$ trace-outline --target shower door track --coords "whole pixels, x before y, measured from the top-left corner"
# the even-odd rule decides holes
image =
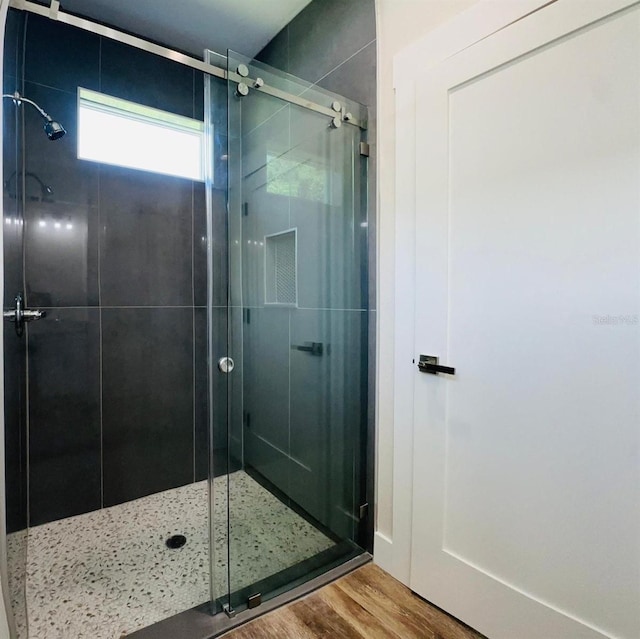
[[[90,20],[59,10],[60,0],[52,0],[49,7],[27,0],[10,0],[10,7],[42,16],[116,41],[190,67],[209,75],[236,83],[245,85],[252,90],[259,91],[328,117],[332,120],[339,118],[341,122],[367,130],[367,123],[346,112],[342,104],[338,110],[331,104],[327,106],[306,99],[301,95],[292,94],[263,83],[260,78],[245,77],[239,74],[203,61],[186,54]],[[219,54],[222,59],[227,57]]]

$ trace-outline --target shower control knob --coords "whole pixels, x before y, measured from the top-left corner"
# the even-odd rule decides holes
[[[218,362],[218,367],[221,372],[227,374],[232,372],[235,366],[233,359],[229,357],[221,357]]]

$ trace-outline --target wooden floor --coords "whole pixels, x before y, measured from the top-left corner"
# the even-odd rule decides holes
[[[224,635],[224,639],[462,639],[484,639],[481,635],[414,595],[411,591],[374,564],[368,564],[346,576],[301,599],[265,615]]]

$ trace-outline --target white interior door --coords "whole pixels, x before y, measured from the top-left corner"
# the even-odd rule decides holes
[[[438,356],[442,364],[456,368],[455,376],[415,373],[414,477],[411,588],[493,639],[639,639],[640,629],[640,4],[627,0],[560,0],[452,57],[417,80],[416,303],[415,354]]]

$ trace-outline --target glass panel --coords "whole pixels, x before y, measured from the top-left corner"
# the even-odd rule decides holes
[[[14,60],[15,74],[4,73],[4,93],[21,92],[26,100],[4,102],[4,308],[11,311],[18,292],[28,307],[47,311],[42,321],[29,323],[20,337],[8,321],[4,326],[8,553],[11,601],[19,638],[34,637],[121,637],[184,611],[210,601],[208,472],[211,456],[222,455],[225,464],[212,463],[227,479],[226,392],[216,392],[214,442],[209,441],[207,345],[221,335],[223,346],[212,350],[226,352],[226,177],[221,162],[226,153],[226,82],[219,80],[212,94],[216,168],[208,199],[214,242],[207,242],[204,182],[80,160],[77,156],[78,119],[77,90],[80,85],[100,86],[120,100],[157,106],[173,122],[202,120],[203,79],[193,69],[52,21],[30,19],[26,28],[9,22],[14,42],[4,53],[27,51],[33,73],[42,72],[37,63],[55,46],[57,63],[45,86],[22,78],[23,63]],[[43,132],[40,113],[26,99],[38,104],[64,125],[68,135],[51,142]],[[207,326],[207,247],[214,276],[208,287],[216,296]],[[95,74],[87,81],[92,51]],[[215,542],[227,549],[226,533]],[[82,49],[86,56],[69,55]]]
[[[229,475],[229,584],[233,609],[242,609],[250,596],[260,593],[263,601],[302,582],[361,552],[358,541],[363,465],[361,451],[366,413],[367,374],[366,207],[361,199],[364,184],[359,147],[362,131],[353,125],[330,127],[332,118],[251,88],[247,96],[238,96],[236,82],[229,81],[229,220],[231,329],[229,345],[237,366],[232,377],[237,388],[231,399],[230,435],[238,444],[237,471]],[[266,86],[303,96],[328,108],[338,99],[356,118],[366,118],[365,108],[230,51],[228,62],[232,74],[241,63],[249,67],[249,78],[262,78]]]
[[[228,271],[229,265],[227,233],[227,116],[226,81],[206,75],[204,80],[205,144],[205,166],[207,221],[206,237],[207,247],[207,334],[209,430],[209,462],[210,564],[212,613],[220,612],[223,605],[228,604],[229,587],[228,500],[229,474],[232,469],[229,462],[230,439],[228,426],[233,376],[223,373],[218,366],[219,360],[230,352],[228,345],[230,315],[228,307],[229,285]],[[204,61],[218,66],[225,63],[225,57],[207,50]]]

